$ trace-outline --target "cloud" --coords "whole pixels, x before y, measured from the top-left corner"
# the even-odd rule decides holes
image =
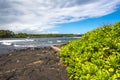
[[[120,3],[120,0],[108,1],[110,0],[69,0],[71,1],[65,0],[0,0],[0,29],[8,29],[16,32],[20,32],[37,33],[43,33],[50,32],[49,30],[58,26],[55,25],[61,24],[73,22],[82,20],[92,18],[103,16],[111,13],[114,12],[117,7],[118,3]]]

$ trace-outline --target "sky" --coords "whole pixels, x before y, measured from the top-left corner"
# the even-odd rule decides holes
[[[40,33],[38,34],[47,33],[51,33],[72,34],[83,34],[94,29],[106,24],[111,24],[115,22],[120,22],[120,0],[0,0],[0,29],[9,30],[10,30],[16,33],[22,32],[29,33]]]

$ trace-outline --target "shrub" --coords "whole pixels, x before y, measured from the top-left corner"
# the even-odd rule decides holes
[[[78,40],[76,40],[72,41],[66,45],[62,47],[61,52],[58,54],[61,56],[61,60],[68,65],[67,67],[67,71],[69,75],[70,79],[71,80],[113,80],[120,79],[120,22],[119,22],[112,25],[106,25],[100,28],[98,28],[92,31],[88,32],[82,36],[83,37]]]

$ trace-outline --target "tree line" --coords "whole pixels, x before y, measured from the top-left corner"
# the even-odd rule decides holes
[[[83,35],[81,34],[35,34],[21,33],[17,33],[17,34],[12,31],[8,30],[0,30],[0,38],[25,38],[29,37],[30,38],[34,38],[47,37],[79,37]]]

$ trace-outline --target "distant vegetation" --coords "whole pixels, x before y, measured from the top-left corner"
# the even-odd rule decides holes
[[[77,40],[75,40],[62,47],[62,49],[60,53],[61,59],[63,61],[68,65],[67,69],[68,75],[69,73],[70,80],[120,80],[120,22],[119,22],[112,25],[106,25],[101,28],[99,28],[95,30],[88,32],[84,35],[83,35],[81,39]]]
[[[0,38],[10,38],[15,36],[13,32],[8,30],[0,30]]]
[[[32,38],[46,37],[75,37],[73,36],[78,37],[82,36],[82,34],[33,34],[21,33],[15,34],[14,32],[7,30],[0,30],[0,38],[29,38],[27,37]]]

